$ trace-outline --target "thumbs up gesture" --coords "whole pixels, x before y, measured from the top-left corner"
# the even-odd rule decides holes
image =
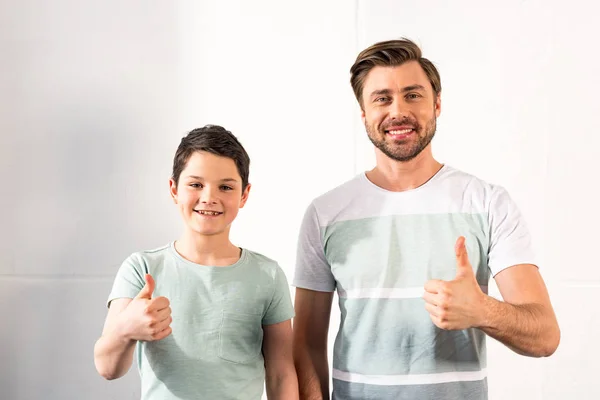
[[[450,330],[460,330],[480,326],[483,319],[483,303],[485,295],[481,290],[469,260],[465,244],[465,238],[460,236],[455,244],[456,264],[456,275],[453,281],[431,280],[426,283],[424,289],[425,308],[429,312],[432,322],[441,329]]]
[[[125,337],[132,340],[145,341],[155,341],[163,339],[172,333],[170,325],[172,321],[170,303],[166,297],[160,297],[152,298],[155,287],[155,282],[153,278],[150,274],[146,274],[145,277],[146,284],[138,294],[127,306],[120,315],[122,329]]]

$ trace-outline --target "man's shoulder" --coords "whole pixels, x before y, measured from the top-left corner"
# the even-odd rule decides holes
[[[505,189],[500,185],[491,182],[480,177],[448,165],[445,165],[442,171],[442,175],[438,181],[441,189],[450,193],[455,192],[462,196],[469,195],[488,199],[492,196],[505,192]]]
[[[345,208],[361,191],[361,186],[364,184],[363,179],[367,178],[361,173],[323,193],[313,199],[310,206],[314,207],[318,215],[325,211],[329,213],[337,209]]]

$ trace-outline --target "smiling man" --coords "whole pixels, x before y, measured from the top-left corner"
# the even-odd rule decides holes
[[[361,115],[369,138],[375,147],[376,167],[313,200],[307,210],[300,231],[295,278],[294,354],[302,399],[329,399],[329,372],[327,356],[327,337],[333,293],[336,289],[340,299],[341,322],[334,348],[333,367],[333,398],[339,400],[432,399],[473,400],[487,399],[485,334],[498,340],[519,354],[535,357],[550,356],[558,346],[560,333],[551,303],[532,251],[530,236],[523,218],[506,190],[433,159],[431,145],[441,108],[441,81],[435,66],[423,57],[417,45],[408,40],[393,40],[375,44],[360,53],[351,69],[351,84],[361,108]],[[490,277],[495,279],[504,301],[499,301],[486,295]]]

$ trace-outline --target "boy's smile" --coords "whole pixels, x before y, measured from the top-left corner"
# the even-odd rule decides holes
[[[190,233],[208,236],[223,234],[228,234],[231,224],[246,201],[249,193],[250,184],[242,191],[242,181],[236,165],[233,159],[215,155],[205,151],[198,151],[191,155],[185,167],[182,171],[178,182],[170,182],[172,196],[178,207]]]

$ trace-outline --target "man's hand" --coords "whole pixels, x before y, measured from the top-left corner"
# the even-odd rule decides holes
[[[425,301],[425,307],[435,325],[442,329],[449,330],[461,330],[481,325],[484,318],[483,302],[485,295],[481,290],[469,260],[465,245],[465,238],[461,236],[457,241],[455,247],[457,271],[455,279],[451,281],[431,280],[425,284],[423,297]]]
[[[151,298],[155,287],[155,281],[149,273],[145,275],[146,284],[138,294],[119,315],[119,321],[118,326],[122,337],[132,340],[143,341],[155,341],[163,339],[172,333],[170,325],[172,321],[170,303],[166,297]]]

